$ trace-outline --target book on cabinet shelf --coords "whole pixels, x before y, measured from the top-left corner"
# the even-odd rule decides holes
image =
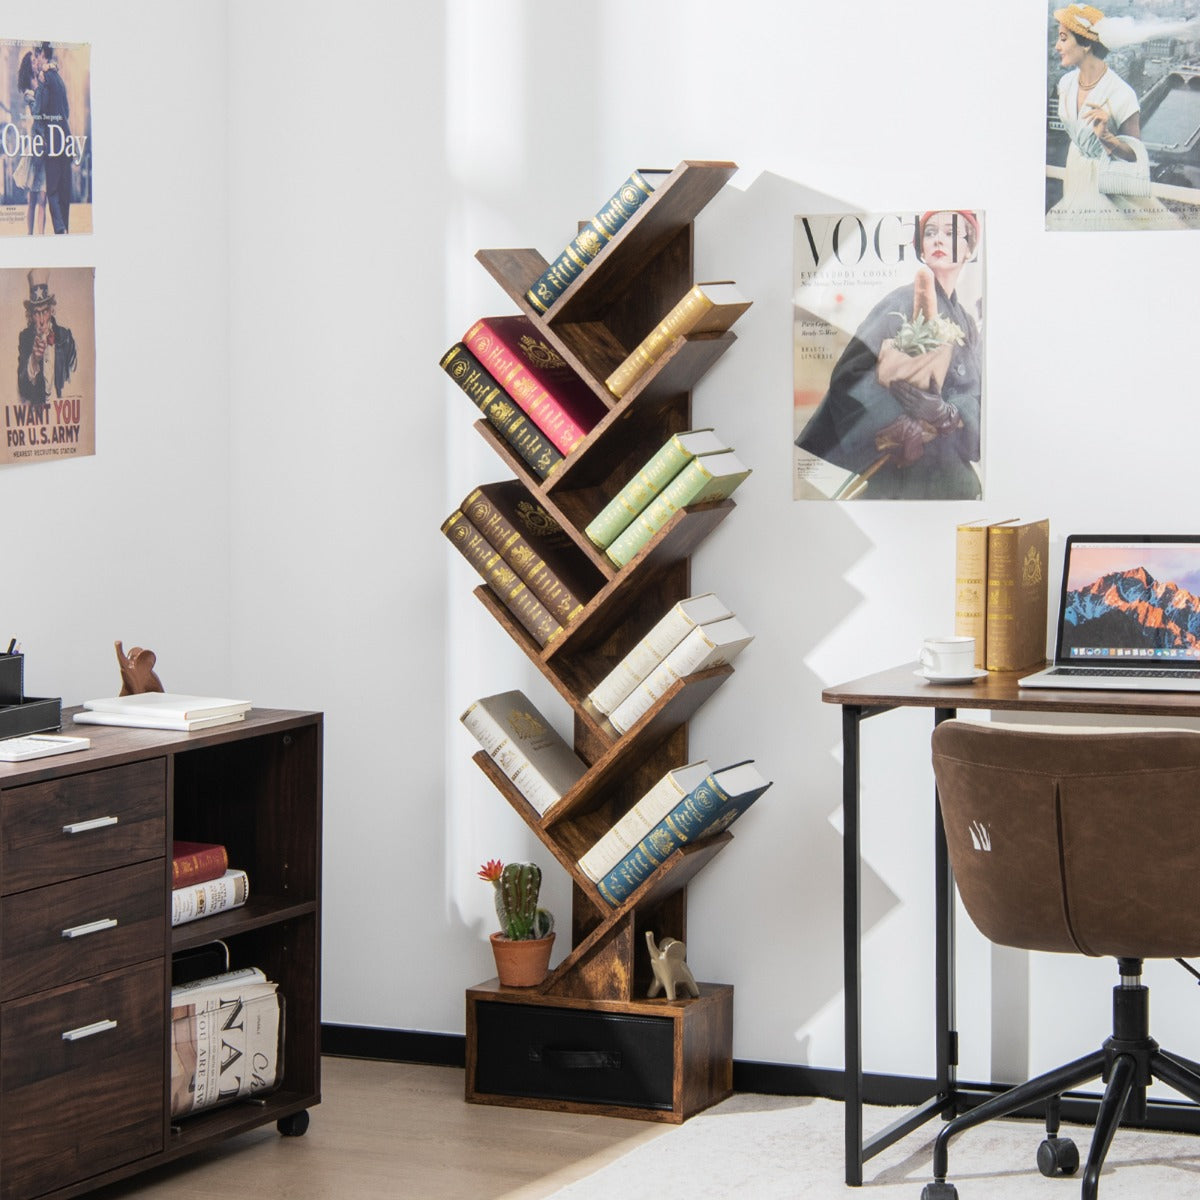
[[[692,459],[630,523],[605,551],[608,559],[620,568],[629,562],[678,511],[690,505],[727,499],[751,472],[732,451],[727,450]]]
[[[711,428],[674,433],[633,475],[584,529],[585,536],[600,549],[605,549],[690,461],[698,456],[720,452],[729,449]]]
[[[546,480],[563,461],[564,456],[486,370],[464,343],[458,342],[446,352],[441,361],[440,366],[476,405],[488,422],[511,449],[539,479]]]
[[[483,579],[499,602],[523,627],[540,647],[545,647],[561,633],[563,626],[545,607],[501,554],[466,517],[460,509],[451,514],[441,526],[443,533]]]
[[[1008,523],[1009,519],[1002,521],[986,519],[972,522],[960,523],[956,529],[955,556],[955,635],[975,637],[975,667],[982,669],[986,668],[986,617],[988,538],[988,528],[993,525]]]
[[[756,801],[771,785],[759,772],[751,760],[711,773],[676,804],[596,885],[601,895],[613,907],[621,903],[673,853],[682,846],[724,831]]]
[[[1049,520],[1000,522],[988,528],[986,621],[986,669],[997,671],[1019,670],[1042,663],[1046,656],[1047,622]]]
[[[605,381],[605,385],[616,398],[622,398],[678,338],[692,334],[726,332],[751,304],[730,280],[695,283]]]
[[[565,531],[519,481],[507,480],[479,485],[463,500],[460,509],[464,516],[500,554],[554,618],[564,626],[576,618],[600,583],[592,581],[593,569],[583,563],[582,553]]]
[[[605,204],[588,222],[526,292],[526,298],[532,307],[540,313],[545,313],[578,275],[650,196],[661,179],[670,174],[668,170],[638,168],[621,185]]]
[[[734,614],[714,593],[708,592],[680,600],[648,631],[589,693],[587,699],[591,706],[602,715],[610,713],[695,627],[730,617]]]
[[[228,854],[225,846],[213,843],[174,840],[172,850],[172,887],[177,888],[193,884],[206,882],[223,876],[228,867]]]
[[[608,715],[609,723],[621,734],[627,732],[677,680],[700,671],[731,663],[754,638],[735,616],[693,628]]]
[[[230,868],[219,877],[198,883],[171,889],[171,925],[176,926],[245,905],[249,895],[249,880],[245,870]]]
[[[537,425],[559,451],[567,455],[608,411],[605,404],[541,336],[539,331],[529,318],[518,315],[481,318],[472,325],[462,340],[511,397]]]
[[[517,689],[476,700],[459,718],[504,775],[539,814],[544,815],[587,772],[587,766],[526,696]]]

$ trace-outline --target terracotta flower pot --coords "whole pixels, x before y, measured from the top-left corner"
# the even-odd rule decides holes
[[[555,936],[553,932],[541,939],[512,940],[499,933],[494,933],[490,936],[499,982],[502,986],[517,987],[531,987],[540,984],[548,973],[550,956]]]

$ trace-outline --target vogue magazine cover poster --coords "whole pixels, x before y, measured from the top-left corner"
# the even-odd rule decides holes
[[[1200,228],[1200,5],[1193,0],[1136,0],[1098,4],[1050,2],[1048,26],[1048,88],[1046,182],[1046,229],[1052,231],[1115,231]]]
[[[9,369],[2,387],[3,448],[0,464],[27,463],[91,455],[95,453],[95,385],[94,268],[88,266],[0,270],[0,346],[4,346]]]
[[[57,43],[41,40],[0,40],[0,231],[0,236],[11,237],[92,233],[92,152],[90,86],[90,45],[77,43]]]
[[[984,215],[977,209],[881,213],[806,215],[795,218],[794,367],[794,499],[937,500],[981,498],[983,485],[982,434],[984,403]]]

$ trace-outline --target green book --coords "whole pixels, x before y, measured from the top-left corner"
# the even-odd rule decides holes
[[[619,568],[628,563],[679,510],[689,505],[726,499],[751,472],[730,449],[721,452],[692,459],[634,519],[606,550],[607,557]]]

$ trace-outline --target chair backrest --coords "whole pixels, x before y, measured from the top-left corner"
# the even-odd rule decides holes
[[[1168,730],[1031,729],[949,720],[938,725],[933,734],[933,761],[951,866],[967,913],[989,940],[1019,948],[1136,958],[1188,957],[1200,954],[1200,732]]]

